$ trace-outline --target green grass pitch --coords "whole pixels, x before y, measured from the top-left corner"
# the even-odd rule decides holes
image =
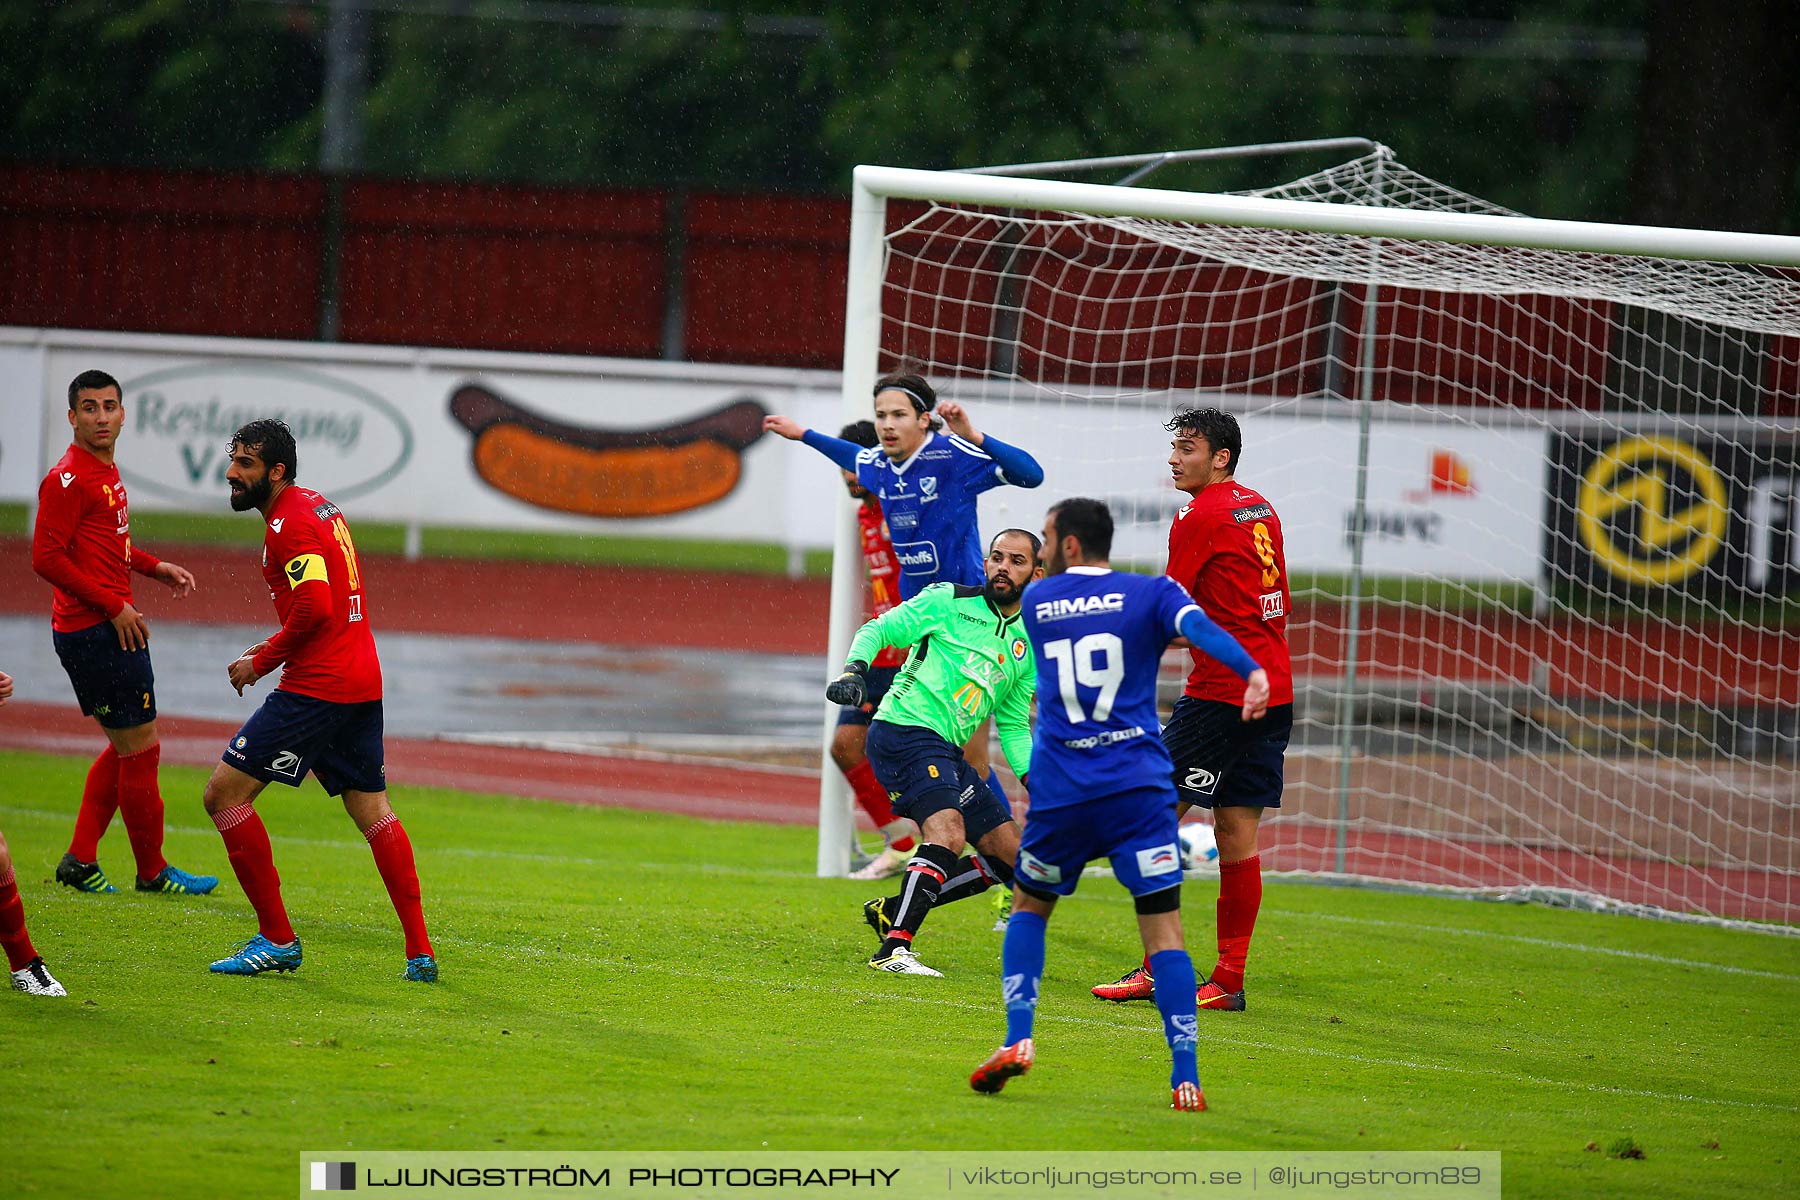
[[[1293,1149],[1502,1150],[1508,1196],[1774,1194],[1793,1185],[1800,1128],[1800,940],[1624,918],[1284,883],[1267,886],[1244,1015],[1202,1014],[1201,1066],[1211,1111],[1197,1117],[1167,1111],[1166,1052],[1151,1005],[1107,1006],[1085,990],[1136,961],[1130,903],[1110,880],[1095,879],[1052,920],[1036,1069],[996,1098],[972,1094],[965,1078],[1003,1033],[991,908],[977,900],[934,913],[920,947],[945,980],[879,976],[861,965],[873,944],[858,908],[875,887],[812,877],[813,832],[403,788],[394,797],[414,842],[444,978],[435,988],[401,982],[400,936],[367,850],[340,808],[316,789],[270,789],[262,804],[307,962],[292,977],[210,977],[204,966],[254,927],[199,803],[201,771],[164,769],[173,861],[227,877],[215,898],[76,895],[48,881],[66,840],[85,764],[72,759],[0,753],[0,824],[13,848],[34,938],[72,997],[0,996],[0,1076],[9,1193],[28,1195],[287,1195],[300,1149]],[[1210,947],[1213,885],[1187,889],[1196,942]],[[101,851],[114,880],[131,875],[123,833],[116,823]],[[1629,1137],[1643,1159],[1606,1153]]]

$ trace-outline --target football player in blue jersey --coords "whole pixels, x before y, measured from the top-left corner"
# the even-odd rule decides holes
[[[879,499],[900,568],[899,593],[903,603],[934,583],[947,582],[978,588],[986,586],[985,551],[978,529],[977,501],[980,494],[1006,484],[1033,489],[1043,483],[1044,470],[1029,453],[977,430],[963,405],[939,400],[930,382],[910,372],[886,375],[874,387],[874,422],[880,446],[869,448],[807,428],[782,414],[765,417],[764,430],[812,446]],[[987,726],[977,731],[964,751],[967,761],[1001,798],[1005,796],[989,763]]]
[[[1006,484],[1033,489],[1043,483],[1044,471],[1030,454],[977,430],[964,407],[950,400],[940,403],[932,386],[918,374],[885,375],[874,387],[874,424],[881,445],[869,448],[804,427],[787,416],[766,416],[764,430],[813,447],[878,497],[901,569],[900,600],[908,600],[933,583],[947,582],[976,587],[985,586],[984,552],[977,526],[976,500],[981,493]]]
[[[1202,1112],[1206,1103],[1197,1077],[1195,975],[1184,945],[1179,909],[1181,874],[1173,768],[1160,736],[1155,689],[1163,651],[1179,635],[1244,678],[1243,719],[1252,721],[1266,711],[1270,692],[1267,673],[1170,578],[1113,572],[1108,564],[1114,523],[1103,502],[1077,498],[1057,503],[1046,516],[1043,549],[1046,578],[1027,587],[1023,597],[1023,619],[1036,661],[1038,720],[1033,739],[1031,812],[1015,862],[1015,907],[1002,950],[1002,994],[1007,1012],[1007,1041],[969,1077],[975,1091],[994,1092],[1031,1067],[1035,1051],[1032,1030],[1045,956],[1045,926],[1058,897],[1072,894],[1087,862],[1108,858],[1118,880],[1132,893],[1172,1056],[1172,1108]]]

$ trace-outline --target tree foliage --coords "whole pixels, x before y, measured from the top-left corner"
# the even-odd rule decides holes
[[[1605,220],[1657,219],[1797,230],[1795,174],[1800,148],[1800,7],[1789,0],[1299,0],[1285,7],[1169,0],[1018,0],[1008,3],[717,0],[713,9],[655,0],[624,6],[503,0],[434,6],[365,1],[369,48],[360,169],[373,175],[744,190],[842,191],[856,162],[946,167],[1355,134],[1387,142],[1409,165],[1500,203],[1538,215]],[[55,6],[8,0],[0,5],[0,157],[21,161],[308,169],[319,161],[327,8],[324,4],[80,0]],[[1199,166],[1157,178],[1168,185],[1224,188],[1265,184],[1323,164],[1316,161]]]

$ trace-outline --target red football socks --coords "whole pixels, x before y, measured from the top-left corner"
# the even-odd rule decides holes
[[[164,829],[164,804],[158,789],[158,770],[160,759],[160,743],[140,752],[118,758],[118,805],[135,857],[137,878],[148,881],[155,879],[167,864],[162,852]]]
[[[412,846],[398,816],[391,811],[363,831],[402,927],[407,959],[433,954],[422,912],[420,889]]]
[[[20,970],[38,956],[31,942],[26,928],[23,904],[16,885],[15,873],[10,863],[0,878],[0,946],[4,946],[10,970]]]
[[[887,825],[895,819],[886,791],[878,781],[869,762],[865,759],[855,767],[843,773],[851,785],[857,802],[877,828]]]
[[[916,844],[905,821],[895,816],[886,792],[875,776],[871,764],[865,759],[854,768],[844,772],[853,789],[857,802],[876,828],[882,832],[890,847],[900,852],[911,851]]]
[[[120,760],[110,742],[93,762],[87,775],[69,851],[76,859],[84,863],[97,862],[97,847],[119,805],[120,773]]]
[[[217,812],[212,816],[228,852],[228,859],[243,890],[256,912],[261,934],[276,945],[290,944],[296,939],[280,894],[280,881],[272,859],[272,848],[265,828],[252,805],[244,804]]]
[[[1210,978],[1225,992],[1232,993],[1242,990],[1249,948],[1262,896],[1260,856],[1220,864],[1220,893],[1216,908],[1219,958]]]

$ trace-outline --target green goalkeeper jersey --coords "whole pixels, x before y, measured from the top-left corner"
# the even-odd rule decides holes
[[[1021,776],[1029,770],[1031,749],[1029,707],[1035,684],[1034,658],[1019,613],[1004,617],[993,607],[982,589],[945,582],[931,585],[913,598],[864,624],[854,637],[848,658],[868,663],[887,645],[913,648],[873,719],[928,728],[959,748],[992,714],[1007,762]]]

